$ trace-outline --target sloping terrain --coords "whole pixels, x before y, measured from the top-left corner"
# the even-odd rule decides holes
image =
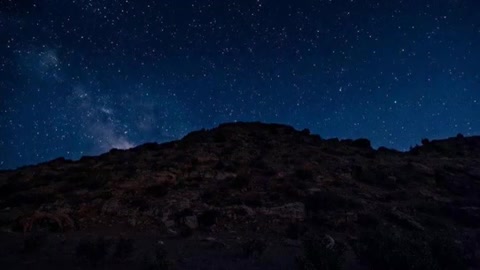
[[[480,137],[458,137],[439,141],[427,141],[405,153],[383,148],[373,150],[368,140],[325,140],[307,130],[299,131],[285,125],[254,123],[234,123],[191,133],[181,140],[163,144],[146,144],[126,151],[114,150],[97,157],[84,157],[77,162],[61,159],[12,171],[0,171],[0,264],[3,269],[67,269],[103,269],[107,268],[134,269],[480,269]]]

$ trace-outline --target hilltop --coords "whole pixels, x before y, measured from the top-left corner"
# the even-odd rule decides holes
[[[383,148],[373,149],[367,139],[347,140],[323,139],[307,130],[298,131],[286,125],[255,123],[229,123],[213,129],[192,132],[180,140],[163,144],[149,143],[127,150],[113,150],[100,156],[84,157],[77,161],[58,159],[38,165],[0,172],[0,262],[7,269],[26,269],[34,266],[40,269],[62,268],[95,269],[99,268],[142,269],[480,269],[480,137],[457,137],[436,141],[423,140],[421,145],[404,152]]]

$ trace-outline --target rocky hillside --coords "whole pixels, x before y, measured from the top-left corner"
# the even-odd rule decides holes
[[[480,269],[480,137],[458,137],[436,141],[423,140],[421,145],[405,153],[383,148],[374,151],[366,139],[352,140],[324,139],[305,130],[299,131],[285,125],[254,123],[223,124],[216,129],[196,131],[177,141],[164,144],[149,143],[129,150],[114,150],[97,157],[84,157],[77,161],[61,159],[12,171],[0,171],[0,264],[3,269],[67,269],[103,269],[112,267],[126,269]]]

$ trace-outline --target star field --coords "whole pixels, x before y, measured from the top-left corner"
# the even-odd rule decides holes
[[[466,135],[480,134],[480,2],[475,0],[401,0],[383,1],[361,0],[302,0],[298,1],[268,0],[137,1],[89,0],[56,1],[50,0],[2,0],[0,6],[0,170],[41,162],[61,156],[74,159],[107,151],[112,148],[127,148],[151,141],[163,142],[180,138],[191,131],[233,121],[258,121],[283,123],[310,130],[324,137],[369,138],[374,145],[406,150],[424,138],[442,138],[462,133]]]

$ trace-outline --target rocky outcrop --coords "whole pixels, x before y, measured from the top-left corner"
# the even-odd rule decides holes
[[[39,231],[53,233],[98,233],[108,231],[125,236],[143,232],[158,236],[161,247],[170,245],[173,250],[203,253],[206,245],[214,255],[221,250],[247,250],[248,256],[258,257],[277,252],[293,256],[310,245],[303,242],[308,239],[321,239],[311,258],[334,255],[342,249],[349,265],[355,265],[355,260],[374,268],[371,259],[381,260],[371,254],[394,252],[399,253],[401,249],[414,249],[433,260],[428,263],[438,266],[437,258],[446,266],[451,253],[475,269],[474,259],[478,258],[480,226],[480,137],[459,136],[444,140],[425,141],[407,153],[383,148],[375,150],[367,139],[350,140],[324,139],[305,130],[299,131],[286,125],[254,123],[230,123],[214,129],[193,132],[181,140],[164,144],[149,143],[130,150],[114,150],[97,157],[85,157],[77,161],[61,159],[12,171],[0,171],[0,232],[21,236]],[[157,261],[164,263],[163,250],[156,250]],[[403,261],[415,260],[415,256],[405,252]],[[438,242],[442,245],[440,251],[429,248]],[[128,243],[123,242],[120,253],[128,249]],[[456,260],[454,269],[462,269]],[[382,265],[383,269],[394,269],[387,265]],[[460,257],[456,252],[457,248],[463,252]]]

